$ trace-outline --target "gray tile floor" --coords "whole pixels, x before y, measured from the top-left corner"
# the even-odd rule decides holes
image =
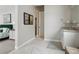
[[[66,53],[62,50],[60,45],[59,42],[54,43],[56,42],[51,42],[45,41],[41,39],[34,39],[34,40],[20,48],[10,53],[13,54],[64,54]]]
[[[7,39],[5,40],[1,40],[0,43],[0,54],[7,54],[13,50],[14,50],[15,46],[15,41],[11,39]]]

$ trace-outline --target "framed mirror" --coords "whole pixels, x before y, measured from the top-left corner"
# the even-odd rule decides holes
[[[6,23],[11,23],[11,14],[4,14],[3,17],[3,22]]]

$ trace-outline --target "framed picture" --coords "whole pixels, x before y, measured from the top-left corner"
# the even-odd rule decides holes
[[[30,21],[29,14],[24,12],[24,24],[26,25],[30,24]]]
[[[30,24],[33,25],[33,15],[30,15]]]
[[[6,23],[11,23],[11,14],[4,14],[3,17],[3,22]]]
[[[24,12],[24,25],[32,25],[33,23],[33,15],[31,15],[27,13]]]

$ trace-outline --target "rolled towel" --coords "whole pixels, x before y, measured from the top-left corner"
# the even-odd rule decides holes
[[[66,47],[66,51],[67,50],[69,54],[79,54],[79,49],[78,48],[70,47]]]

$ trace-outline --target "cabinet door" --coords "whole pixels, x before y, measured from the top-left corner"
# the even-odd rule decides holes
[[[13,36],[13,39],[15,39],[15,31],[13,31],[13,35],[12,33]]]
[[[10,39],[12,39],[12,31],[10,31],[9,36]]]
[[[79,32],[74,32],[70,31],[72,32],[64,32],[64,44],[67,46],[75,47],[79,47]]]
[[[10,31],[10,37],[9,35],[10,39],[15,39],[15,31]]]

